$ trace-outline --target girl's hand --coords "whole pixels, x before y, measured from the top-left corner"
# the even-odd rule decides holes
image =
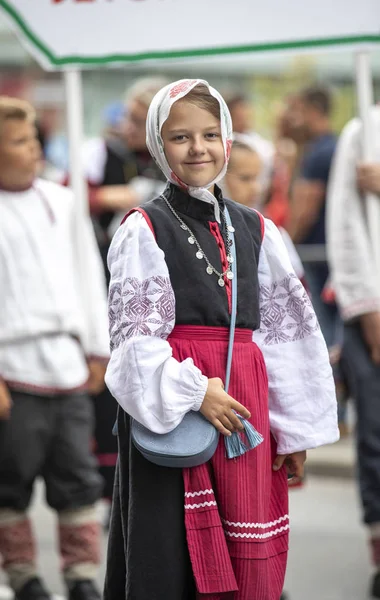
[[[273,470],[277,471],[285,464],[288,475],[292,475],[292,484],[295,484],[302,480],[304,473],[304,464],[307,458],[307,454],[305,450],[287,455],[278,455],[275,460],[273,466]]]
[[[212,378],[208,380],[208,388],[202,404],[200,410],[204,417],[210,421],[216,428],[219,432],[226,436],[230,436],[232,432],[241,431],[245,429],[240,420],[233,411],[235,411],[243,417],[247,419],[251,416],[249,412],[245,407],[235,400],[224,391],[223,383],[220,378]]]

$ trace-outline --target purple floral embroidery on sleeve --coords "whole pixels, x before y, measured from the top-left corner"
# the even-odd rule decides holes
[[[135,278],[126,278],[122,284],[114,284],[110,287],[109,296],[109,321],[111,344],[111,350],[118,348],[123,341],[129,338],[140,335],[160,337],[166,339],[172,329],[175,318],[175,299],[169,278],[162,276],[155,276],[142,280]]]
[[[274,283],[270,286],[260,285],[260,307],[261,321],[260,332],[265,336],[263,343],[269,345],[299,340],[306,337],[320,328],[310,300],[303,286],[294,274],[290,274],[280,281]]]

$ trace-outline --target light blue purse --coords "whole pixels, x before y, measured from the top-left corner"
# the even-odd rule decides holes
[[[219,432],[199,411],[190,411],[185,416],[180,424],[171,432],[164,434],[155,434],[135,420],[131,420],[131,436],[133,444],[147,460],[160,466],[179,468],[192,467],[200,465],[209,461],[215,452],[219,441]],[[250,423],[238,415],[245,427],[246,444],[239,433],[234,433],[229,437],[225,437],[226,453],[229,458],[234,458],[243,454],[263,441],[262,436],[254,429]],[[233,231],[230,231],[230,238],[232,243],[231,252],[233,259],[231,269],[234,276],[232,280],[232,298],[231,317],[226,374],[225,391],[228,392],[231,370],[237,307],[237,265],[235,241]],[[230,216],[226,207],[225,210],[227,225],[232,226]]]

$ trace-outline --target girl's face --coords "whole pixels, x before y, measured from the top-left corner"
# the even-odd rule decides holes
[[[187,185],[197,187],[205,187],[216,178],[224,166],[225,156],[221,133],[220,121],[214,117],[211,113],[188,102],[184,99],[173,104],[168,118],[163,125],[161,133],[164,145],[164,149],[167,161],[173,172]]]
[[[261,168],[261,163],[257,154],[241,148],[233,148],[232,151],[230,164],[225,178],[225,182],[232,200],[249,207],[255,206],[260,190],[260,186],[258,179]]]

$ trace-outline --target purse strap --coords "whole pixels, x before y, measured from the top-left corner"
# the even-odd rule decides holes
[[[228,393],[231,371],[233,352],[234,339],[236,323],[237,305],[237,263],[234,230],[227,206],[225,206],[225,214],[227,226],[230,227],[229,231],[231,243],[231,247],[230,250],[233,261],[231,267],[233,275],[232,282],[232,294],[231,313],[230,326],[228,350],[226,372],[225,391]]]

